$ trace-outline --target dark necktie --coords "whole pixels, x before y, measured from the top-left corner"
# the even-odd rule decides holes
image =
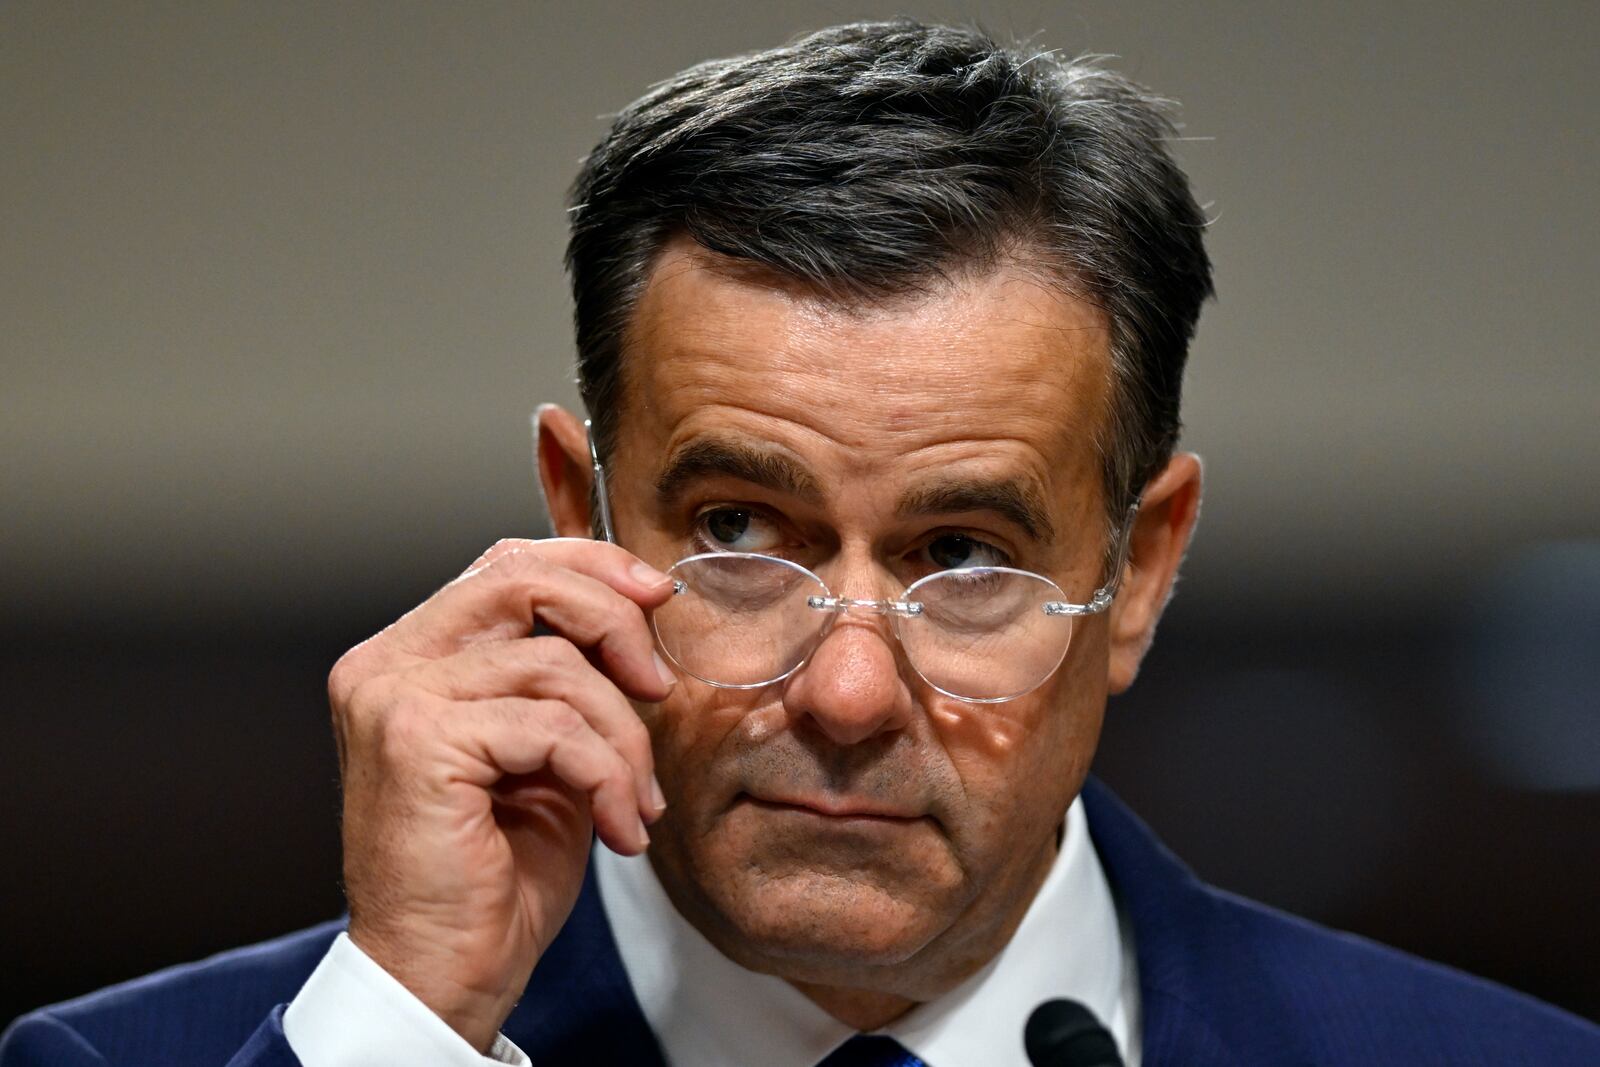
[[[893,1039],[882,1035],[857,1035],[847,1041],[819,1063],[816,1067],[928,1067],[923,1061],[911,1053]]]

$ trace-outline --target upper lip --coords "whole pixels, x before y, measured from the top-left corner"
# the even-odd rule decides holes
[[[870,798],[831,795],[783,796],[764,796],[749,794],[752,799],[765,803],[804,808],[832,817],[873,817],[903,819],[913,819],[921,817],[924,812]]]

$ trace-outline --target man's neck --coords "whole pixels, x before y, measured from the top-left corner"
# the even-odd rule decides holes
[[[902,996],[870,990],[851,989],[800,982],[790,982],[794,987],[834,1018],[859,1031],[876,1030],[889,1024],[916,1006],[917,1002]]]

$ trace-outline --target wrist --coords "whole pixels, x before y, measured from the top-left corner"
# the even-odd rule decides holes
[[[517,993],[504,984],[487,980],[476,982],[466,980],[454,974],[460,958],[448,953],[430,953],[402,947],[352,923],[348,935],[352,943],[481,1054],[487,1055],[517,999]]]

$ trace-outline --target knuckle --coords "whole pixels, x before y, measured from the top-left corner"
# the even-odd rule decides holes
[[[546,728],[555,739],[569,740],[578,737],[588,731],[588,724],[581,714],[569,704],[563,701],[552,701],[547,704],[542,717]]]
[[[420,748],[423,736],[431,726],[431,718],[416,692],[408,692],[403,684],[388,676],[366,678],[354,687],[344,705],[340,727],[353,758],[361,761],[372,760],[389,765],[406,762]]]
[[[500,538],[481,554],[474,566],[479,568],[526,552],[537,545],[536,541],[524,538]]]
[[[380,717],[373,725],[376,736],[376,753],[383,762],[394,765],[408,763],[422,747],[431,727],[431,718],[414,703],[401,703],[392,707],[387,714]]]
[[[642,609],[631,600],[618,594],[606,598],[607,629],[612,632],[623,633],[636,630],[642,631],[645,627],[645,619]]]
[[[542,563],[538,548],[540,542],[519,538],[503,538],[495,543],[472,562],[450,585],[469,580],[480,582],[486,580],[501,580],[522,570]]]
[[[640,719],[635,716],[631,715],[624,721],[621,734],[621,742],[639,756],[649,756],[652,751],[652,742],[648,729]]]
[[[532,658],[540,671],[575,671],[588,667],[588,662],[580,650],[570,640],[558,636],[546,635],[529,639]]]
[[[353,676],[353,669],[345,663],[348,653],[337,662],[329,673],[327,681],[327,693],[330,705],[336,715],[347,702],[350,694],[356,685]]]
[[[367,679],[355,684],[346,694],[344,699],[331,704],[333,721],[337,732],[344,738],[345,742],[358,750],[366,748],[376,726],[382,721],[385,699],[377,694],[378,686],[375,679]]]
[[[501,541],[491,552],[495,554],[486,567],[498,577],[517,577],[538,574],[552,566],[539,552],[537,542],[522,540],[518,541]]]
[[[327,684],[330,701],[336,708],[348,703],[355,690],[366,678],[370,672],[367,662],[371,638],[346,651],[335,663],[330,671]]]
[[[496,593],[502,609],[521,613],[529,603],[537,603],[547,598],[557,580],[555,573],[558,568],[548,561],[524,551],[504,556],[485,568],[484,577],[496,586]]]
[[[609,783],[619,796],[631,800],[635,791],[635,774],[631,765],[613,749],[607,759],[607,768],[605,772],[605,781]]]

